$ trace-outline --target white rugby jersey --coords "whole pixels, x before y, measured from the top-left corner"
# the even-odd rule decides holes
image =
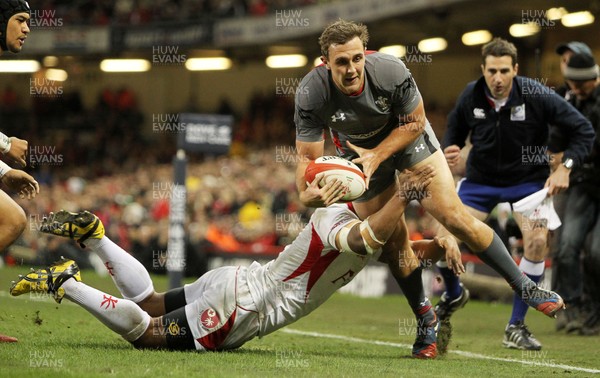
[[[372,257],[360,256],[353,253],[340,253],[335,246],[335,238],[340,229],[351,221],[360,219],[350,208],[348,204],[335,204],[326,208],[317,209],[306,226],[296,239],[274,260],[262,266],[256,262],[248,268],[247,279],[250,291],[259,312],[259,336],[264,336],[305,316],[326,301],[335,291],[349,282],[363,269],[371,258],[378,258],[379,253]]]

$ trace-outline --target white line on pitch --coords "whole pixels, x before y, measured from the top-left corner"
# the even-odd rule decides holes
[[[539,362],[507,358],[489,356],[477,353],[462,351],[450,350],[447,352],[470,358],[473,358],[505,362],[514,363],[519,363],[525,365],[537,366],[551,368],[558,368],[568,370],[599,374],[600,370],[573,366],[560,364],[545,363]],[[286,328],[279,330],[284,333],[323,338],[334,339],[359,343],[395,347],[408,349],[413,347],[409,344],[364,339],[339,335],[304,331]]]

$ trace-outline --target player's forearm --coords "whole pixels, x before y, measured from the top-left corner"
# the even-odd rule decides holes
[[[336,242],[340,251],[351,252],[361,255],[372,255],[386,244],[387,240],[390,239],[393,233],[398,226],[404,211],[405,206],[402,201],[398,201],[398,196],[394,196],[384,207],[361,222],[354,224],[350,230],[345,232],[343,228],[336,237]]]
[[[397,192],[379,211],[369,216],[369,224],[378,239],[383,241],[389,239],[397,226],[404,213],[406,206],[405,201],[400,199],[400,197]]]
[[[301,202],[305,205],[311,207],[319,207],[310,199],[305,198],[304,193],[308,187],[305,177],[305,171],[311,160],[314,160],[323,155],[324,151],[324,141],[314,142],[303,142],[296,139],[296,159],[297,163],[296,174],[296,184]]]
[[[306,167],[308,166],[308,162],[300,161],[297,163],[296,176],[296,184],[299,194],[307,189],[307,186],[305,176]]]
[[[425,125],[415,122],[414,123],[406,124],[395,129],[375,148],[377,154],[382,157],[382,161],[403,150],[417,139],[423,132]]]
[[[421,135],[425,129],[426,125],[426,118],[422,101],[421,101],[413,112],[405,116],[399,117],[399,126],[392,131],[375,149],[377,153],[384,158],[384,160],[390,157],[394,154],[405,149]]]

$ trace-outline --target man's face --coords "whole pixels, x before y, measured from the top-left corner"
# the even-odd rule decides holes
[[[567,66],[569,60],[572,55],[574,55],[573,51],[566,49],[562,55],[561,53],[560,60],[560,69],[562,74],[564,75],[565,70]]]
[[[25,13],[17,13],[10,18],[7,25],[6,38],[6,43],[7,47],[10,52],[16,53],[20,52],[27,36],[30,31],[29,27],[27,23],[30,18],[29,14]]]
[[[345,94],[350,95],[356,93],[362,88],[364,81],[365,49],[359,37],[356,37],[344,44],[331,44],[328,51],[328,58],[322,57],[323,62],[326,64],[327,69],[331,72],[332,78],[337,88]]]
[[[518,68],[518,64],[513,65],[511,56],[505,56],[497,57],[489,55],[485,59],[485,63],[481,66],[484,77],[488,88],[495,99],[502,99],[508,97],[512,88],[513,79],[517,74]]]
[[[571,80],[567,79],[566,81],[569,87],[578,100],[585,100],[590,97],[595,88],[598,83],[598,79],[588,80]]]

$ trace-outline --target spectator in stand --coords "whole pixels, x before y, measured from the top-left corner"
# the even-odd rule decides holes
[[[592,52],[588,45],[582,42],[576,41],[572,41],[567,43],[563,43],[557,46],[556,52],[560,57],[560,71],[564,78],[565,71],[567,67],[568,62],[571,56],[575,54],[583,54],[592,55]],[[569,91],[569,87],[566,81],[563,85],[556,89],[556,93],[563,97],[568,99],[567,95]]]

